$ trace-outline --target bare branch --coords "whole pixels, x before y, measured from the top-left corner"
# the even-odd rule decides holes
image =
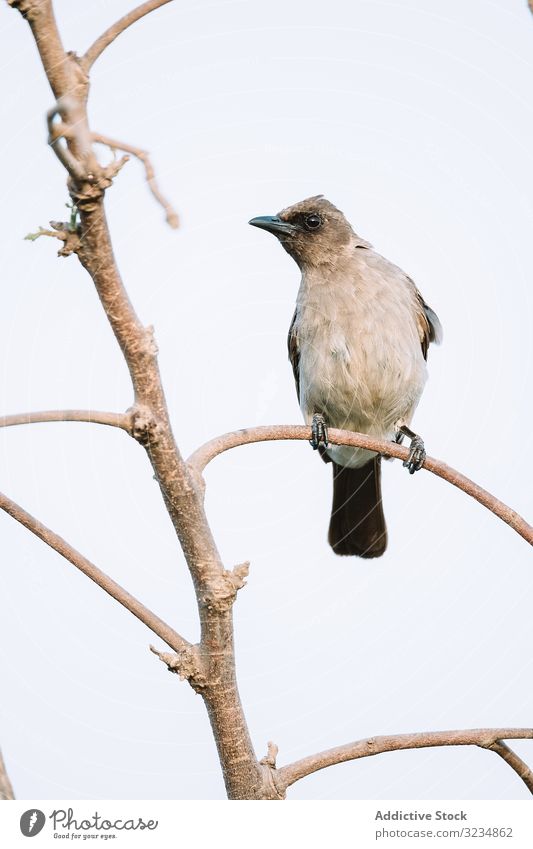
[[[16,414],[0,417],[0,428],[33,423],[66,422],[81,422],[94,423],[116,427],[124,430],[132,435],[133,417],[132,412],[116,413],[86,410],[54,410]]]
[[[28,233],[23,239],[30,241],[35,241],[42,236],[45,236],[58,239],[64,241],[66,234],[63,229],[51,230],[39,226],[39,228],[37,231]]]
[[[0,492],[0,508],[55,550],[93,581],[128,610],[177,652],[192,649],[192,645],[166,623],[63,539],[45,526],[4,494]]]
[[[15,798],[12,786],[8,776],[7,772],[1,751],[0,752],[0,801],[5,800],[12,800]]]
[[[229,591],[225,605],[212,604],[213,588],[217,594],[221,585],[228,590],[224,567],[205,513],[202,492],[195,478],[181,456],[173,435],[157,360],[157,350],[152,327],[143,327],[127,295],[114,256],[101,196],[86,203],[72,186],[70,194],[79,210],[81,247],[78,256],[92,278],[106,314],[127,363],[135,393],[134,437],[146,448],[170,518],[178,536],[195,587],[201,626],[200,651],[208,668],[207,683],[202,692],[217,745],[229,798],[264,798],[263,769],[256,758],[237,687],[231,602],[236,598],[236,587]]]
[[[499,739],[486,748],[501,756],[515,771],[525,784],[529,791],[533,796],[533,772],[521,758],[508,746]]]
[[[41,59],[48,80],[56,98],[70,90],[72,83],[70,68],[57,26],[51,0],[8,0],[8,4],[19,11],[30,25]]]
[[[23,238],[26,240],[35,241],[42,236],[55,238],[63,242],[63,246],[58,250],[58,256],[67,257],[74,253],[78,252],[80,245],[79,233],[75,220],[77,213],[74,213],[70,222],[66,222],[50,221],[51,230],[41,227],[35,232],[29,233]]]
[[[209,441],[195,451],[189,458],[187,462],[197,473],[201,473],[209,462],[224,451],[242,445],[264,441],[283,440],[310,440],[312,429],[306,426],[273,425],[245,429],[224,434]],[[477,484],[443,462],[427,456],[423,464],[424,468],[455,486],[472,497],[510,526],[529,543],[533,546],[533,527],[516,512]],[[395,443],[375,439],[367,435],[328,427],[328,438],[331,443],[365,448],[389,456],[404,460],[409,456],[409,450]]]
[[[530,771],[525,777],[517,768],[518,762],[527,770],[527,768],[513,752],[513,760],[494,747],[503,739],[533,739],[533,728],[499,728],[491,729],[457,730],[393,735],[365,739],[327,750],[305,758],[283,767],[276,769],[274,779],[277,787],[283,790],[297,781],[315,772],[330,766],[361,758],[394,751],[432,747],[473,745],[496,751],[511,765],[524,781],[529,790],[533,793]]]
[[[56,105],[47,111],[48,142],[61,163],[72,177],[76,180],[80,182],[85,179],[85,171],[78,159],[74,156],[67,146],[61,145],[61,139],[68,139],[72,138],[72,134],[67,124],[61,121],[57,122],[55,120],[57,116],[66,117],[68,113],[72,111],[72,107],[75,102],[73,98],[63,98],[63,103],[61,107],[59,99]]]
[[[238,588],[244,581],[244,566],[230,572],[225,570],[205,514],[202,488],[180,454],[173,435],[157,361],[157,351],[152,328],[142,325],[127,295],[114,256],[103,203],[105,191],[111,184],[113,165],[104,168],[90,163],[88,140],[92,143],[86,108],[88,81],[86,70],[109,43],[130,24],[163,2],[144,4],[105,33],[89,50],[84,60],[78,61],[72,53],[64,53],[55,24],[50,0],[14,0],[14,4],[29,21],[38,44],[49,42],[47,52],[55,55],[61,73],[56,73],[56,64],[47,62],[45,69],[56,98],[62,125],[59,129],[71,154],[81,166],[67,182],[71,197],[79,215],[79,249],[75,252],[92,279],[105,312],[128,366],[135,394],[133,435],[146,449],[186,559],[195,588],[201,627],[200,655],[207,674],[202,692],[215,738],[229,798],[277,798],[275,790],[255,754],[241,703],[236,680],[232,607]],[[64,163],[67,171],[72,164],[69,160]],[[40,15],[44,6],[47,15]]]
[[[148,0],[121,18],[104,32],[88,49],[80,61],[87,72],[104,50],[127,28],[144,16],[171,1],[169,0]]]
[[[154,170],[148,152],[144,150],[129,144],[121,142],[99,133],[92,133],[92,138],[94,142],[107,146],[113,151],[120,150],[130,154],[134,156],[140,160],[144,166],[146,179],[150,190],[155,199],[164,208],[167,223],[174,229],[179,228],[179,218],[177,213],[169,202],[161,192],[157,183]]]

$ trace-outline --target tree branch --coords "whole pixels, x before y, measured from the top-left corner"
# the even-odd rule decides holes
[[[533,796],[533,773],[524,761],[508,746],[501,740],[497,740],[486,748],[500,755],[517,774],[522,780]]]
[[[85,70],[88,72],[96,60],[107,47],[127,28],[144,16],[171,1],[169,0],[148,0],[121,18],[104,32],[88,49],[81,60]]]
[[[5,495],[0,492],[0,508],[60,554],[123,606],[172,648],[177,652],[191,651],[194,647],[166,623],[63,539],[44,525]]]
[[[144,167],[146,180],[150,190],[155,199],[162,207],[165,212],[166,222],[174,229],[179,228],[179,218],[177,213],[169,202],[161,192],[157,183],[154,170],[148,152],[140,148],[134,146],[127,143],[121,142],[99,133],[92,133],[93,142],[107,146],[113,151],[119,150],[132,155],[139,159],[142,163]]]
[[[383,736],[365,739],[320,752],[275,770],[273,779],[281,793],[297,781],[324,768],[349,761],[393,751],[433,747],[474,745],[495,751],[502,756],[520,776],[532,794],[531,773],[518,756],[502,743],[500,739],[533,739],[533,728],[499,728],[497,729],[481,729],[428,732]],[[499,749],[508,750],[509,754]]]
[[[237,446],[264,441],[283,440],[309,440],[311,436],[311,428],[306,426],[284,425],[272,425],[239,430],[216,437],[197,449],[189,458],[187,462],[198,474],[202,473],[208,463],[221,453]],[[472,497],[510,526],[529,543],[533,546],[533,528],[518,513],[471,480],[441,461],[427,456],[423,464],[424,468],[455,486]],[[375,439],[363,434],[328,427],[328,438],[331,443],[364,448],[402,460],[407,459],[410,450],[395,443]]]
[[[0,752],[0,801],[5,800],[12,800],[15,798],[12,786],[8,776],[7,772],[1,751]]]
[[[131,435],[133,426],[133,416],[132,412],[116,413],[86,410],[54,410],[50,411],[33,412],[9,415],[0,417],[0,428],[33,423],[66,422],[81,422],[94,423],[121,428]]]
[[[78,257],[90,275],[130,372],[135,397],[133,435],[146,449],[167,509],[183,550],[195,588],[201,627],[199,651],[205,672],[205,685],[201,691],[206,705],[218,751],[228,795],[232,798],[277,798],[264,766],[257,760],[240,700],[236,679],[232,607],[238,590],[244,583],[246,563],[230,571],[224,568],[204,511],[202,488],[180,454],[172,431],[157,361],[157,351],[151,327],[143,327],[126,293],[114,256],[103,204],[104,194],[117,167],[104,168],[88,154],[88,140],[92,141],[86,106],[88,87],[87,69],[120,32],[143,15],[163,4],[162,0],[143,4],[104,33],[89,49],[82,61],[62,49],[50,0],[12,0],[30,23],[38,45],[47,44],[46,53],[55,55],[56,63],[44,63],[43,50],[39,47],[47,75],[57,101],[56,111],[61,120],[58,127],[52,122],[52,140],[62,137],[76,162],[74,166],[68,156],[63,163],[69,173],[68,188],[80,219]]]
[[[69,90],[72,80],[64,49],[56,22],[51,0],[8,0],[9,5],[20,12],[30,25],[41,59],[46,75],[56,98]]]

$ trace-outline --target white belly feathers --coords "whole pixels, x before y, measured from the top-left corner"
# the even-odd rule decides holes
[[[311,273],[305,275],[298,297],[296,326],[300,352],[299,367],[300,403],[306,422],[310,423],[315,413],[323,413],[329,426],[362,432],[383,439],[395,439],[395,422],[402,419],[406,424],[410,422],[426,381],[426,367],[416,320],[418,306],[412,285],[402,271],[374,252],[361,250],[361,272],[365,277],[365,286],[360,290],[355,279],[336,281],[334,289],[324,286],[323,269],[316,282]],[[332,445],[327,452],[339,465],[362,466],[372,456],[371,452]]]

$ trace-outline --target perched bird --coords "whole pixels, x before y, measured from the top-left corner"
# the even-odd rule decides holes
[[[380,439],[401,442],[405,435],[411,440],[409,457],[404,464],[412,474],[421,467],[425,457],[423,440],[409,428],[427,378],[426,361],[429,343],[442,341],[442,329],[437,315],[425,302],[412,280],[399,268],[374,251],[371,244],[357,235],[341,211],[319,194],[282,210],[278,215],[255,217],[249,223],[274,234],[299,266],[302,276],[287,342],[300,406],[307,424],[312,425],[312,444],[333,467],[333,503],[328,539],[335,553],[369,558],[381,556],[387,547],[387,534],[381,499],[381,456],[364,449],[328,444],[327,426],[361,432]]]

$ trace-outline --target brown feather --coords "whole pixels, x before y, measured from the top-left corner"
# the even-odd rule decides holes
[[[414,288],[416,295],[419,308],[417,312],[417,322],[420,338],[424,359],[427,359],[427,355],[430,342],[440,344],[442,340],[442,327],[437,315],[432,309],[424,300],[415,283],[407,274],[407,278]]]
[[[380,456],[376,456],[373,460],[359,468],[342,467],[333,462],[333,504],[328,536],[328,540],[335,553],[341,555],[355,555],[365,558],[372,558],[381,556],[387,548],[387,532],[382,505]]]
[[[296,325],[297,311],[295,310],[288,333],[288,352],[293,371],[296,387],[298,402],[300,399],[299,372],[299,363],[300,357],[298,339],[296,331]]]

